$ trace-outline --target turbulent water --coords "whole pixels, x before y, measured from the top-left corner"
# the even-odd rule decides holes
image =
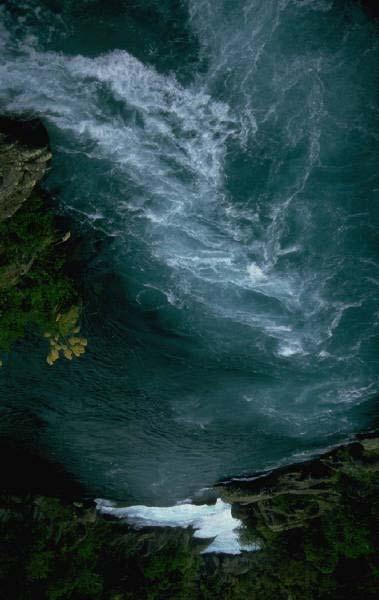
[[[378,196],[377,155],[378,26],[356,2],[331,0],[212,0],[119,2],[8,0],[0,6],[0,102],[2,111],[39,115],[48,128],[55,160],[45,185],[57,195],[61,209],[88,230],[102,233],[97,255],[82,270],[85,299],[85,328],[90,350],[81,361],[46,367],[43,357],[45,348],[30,341],[12,353],[0,381],[3,427],[18,429],[21,414],[36,414],[42,424],[37,444],[100,496],[149,504],[168,504],[185,498],[220,478],[252,472],[292,460],[340,441],[370,423],[371,403],[378,391]]]
[[[242,523],[231,515],[231,504],[225,503],[219,498],[214,505],[198,505],[186,503],[179,503],[174,506],[164,507],[156,507],[134,506],[123,508],[118,508],[108,501],[96,499],[97,509],[100,513],[121,519],[125,519],[136,528],[151,527],[187,527],[191,526],[194,530],[194,537],[199,539],[212,540],[202,551],[202,553],[216,553],[239,554],[243,551],[256,551],[260,549],[258,545],[251,543],[244,543],[240,541],[238,533]]]

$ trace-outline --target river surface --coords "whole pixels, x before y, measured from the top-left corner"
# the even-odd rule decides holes
[[[13,352],[0,376],[1,429],[18,435],[25,415],[33,415],[41,425],[35,444],[74,475],[96,495],[137,504],[168,505],[185,499],[221,478],[246,474],[302,458],[345,439],[370,424],[373,402],[378,392],[378,139],[378,25],[354,1],[312,0],[137,0],[130,2],[7,0],[0,5],[0,110],[40,116],[48,129],[54,157],[45,186],[55,194],[61,211],[89,235],[101,236],[103,240],[80,275],[84,292],[84,331],[89,343],[87,354],[78,361],[45,365],[45,343],[29,339]]]

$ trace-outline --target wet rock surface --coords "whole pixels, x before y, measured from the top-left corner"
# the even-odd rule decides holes
[[[216,488],[224,500],[233,504],[234,515],[256,525],[262,525],[272,532],[278,533],[289,530],[303,527],[340,504],[343,487],[339,486],[342,480],[355,477],[359,480],[365,477],[378,479],[379,467],[379,438],[377,433],[357,435],[357,440],[329,451],[317,458],[300,463],[290,465],[244,479],[235,479],[219,484]]]
[[[36,119],[25,121],[8,118],[0,118],[0,221],[11,218],[30,196],[33,190],[45,174],[51,155],[49,148],[47,134],[41,122]]]

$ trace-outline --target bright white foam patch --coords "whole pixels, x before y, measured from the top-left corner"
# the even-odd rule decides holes
[[[255,263],[251,263],[247,268],[248,273],[251,279],[254,283],[266,279],[266,277],[264,273],[260,267],[256,264]]]
[[[292,356],[296,354],[304,354],[304,351],[300,342],[295,340],[291,341],[287,342],[289,343],[282,343],[279,348],[278,353],[279,355],[284,357],[288,357]]]
[[[186,503],[168,507],[152,507],[144,506],[116,507],[107,500],[96,499],[97,510],[102,514],[111,515],[118,518],[125,518],[131,524],[138,528],[147,527],[191,527],[195,530],[194,537],[201,539],[214,539],[202,553],[212,553],[239,554],[243,551],[254,551],[260,549],[256,544],[242,544],[239,539],[238,530],[241,526],[241,521],[233,517],[231,513],[231,505],[218,499],[215,505],[197,505]]]

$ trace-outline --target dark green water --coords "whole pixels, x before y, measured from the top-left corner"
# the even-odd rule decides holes
[[[43,423],[36,443],[98,495],[149,504],[174,503],[223,477],[248,473],[295,459],[348,438],[353,432],[369,425],[378,388],[378,178],[377,174],[378,120],[378,26],[355,2],[324,0],[217,0],[106,2],[63,2],[27,0],[0,4],[0,100],[2,111],[30,112],[41,117],[49,130],[55,160],[45,185],[58,194],[61,210],[88,231],[100,232],[104,240],[81,274],[85,296],[85,329],[90,349],[81,361],[48,367],[44,362],[45,347],[30,340],[13,352],[0,376],[2,428],[18,432],[21,414],[33,414]]]

